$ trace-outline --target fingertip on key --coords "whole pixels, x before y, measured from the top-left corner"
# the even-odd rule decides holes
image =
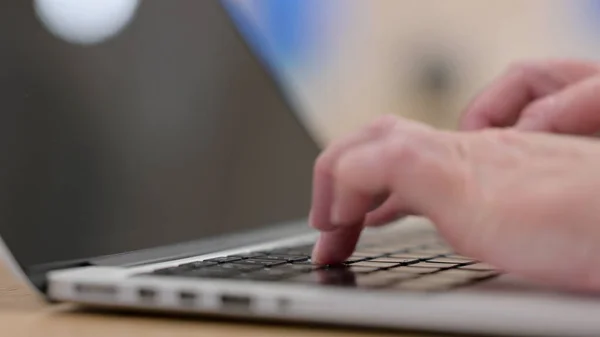
[[[330,247],[324,247],[323,239],[322,241],[320,237],[314,246],[311,258],[315,265],[321,265],[336,264],[340,262],[336,258],[336,256],[331,254]]]
[[[356,226],[352,227],[340,228],[338,230],[329,232],[322,232],[313,248],[312,259],[317,264],[335,264],[343,262],[353,253],[361,228]]]

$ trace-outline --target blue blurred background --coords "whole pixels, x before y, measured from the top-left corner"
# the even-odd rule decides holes
[[[362,126],[378,115],[391,113],[428,123],[439,128],[455,128],[463,110],[477,93],[511,63],[525,59],[568,57],[599,59],[600,55],[600,0],[305,0],[217,0],[225,5],[242,34],[271,71],[305,119],[325,141]],[[139,0],[84,1],[74,0],[32,0],[39,7],[38,16],[54,32],[73,43],[91,44],[104,42],[120,32],[132,20],[138,7],[145,7]],[[199,21],[203,15],[189,13]]]
[[[425,122],[441,128],[454,128],[464,107],[481,88],[513,62],[524,59],[559,57],[600,58],[600,0],[455,0],[451,1],[423,0],[223,0],[246,37],[276,73],[299,103],[301,111],[331,139],[360,126],[379,114],[392,113]]]
[[[318,53],[325,50],[318,48],[324,46],[323,41],[325,34],[323,24],[327,14],[327,9],[334,1],[308,0],[223,0],[234,20],[248,41],[269,63],[279,67],[293,68],[300,67],[319,57]]]

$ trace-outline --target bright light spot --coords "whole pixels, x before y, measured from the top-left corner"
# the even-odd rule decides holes
[[[38,16],[42,22],[51,33],[71,43],[88,45],[100,43],[119,33],[132,19],[139,5],[139,0],[34,0],[34,5]]]

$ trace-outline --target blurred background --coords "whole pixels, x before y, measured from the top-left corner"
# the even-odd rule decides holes
[[[381,114],[394,114],[446,129],[454,129],[467,103],[489,82],[517,60],[554,57],[573,57],[600,60],[600,0],[212,0],[192,1],[90,0],[35,0],[0,3],[0,62],[11,66],[0,68],[0,100],[5,106],[0,132],[4,168],[0,185],[15,188],[8,203],[0,204],[0,229],[4,239],[24,239],[33,262],[38,253],[54,250],[61,259],[68,259],[75,245],[82,256],[95,256],[109,248],[116,252],[161,242],[203,237],[225,229],[276,222],[282,218],[303,217],[309,206],[313,152],[303,154],[292,147],[309,148],[287,132],[297,126],[258,68],[239,43],[216,1],[222,1],[247,41],[270,68],[314,136],[324,144],[361,126]]]
[[[244,30],[274,68],[299,105],[300,109],[325,142],[354,129],[380,114],[391,113],[422,121],[440,128],[455,129],[460,114],[473,96],[511,63],[518,60],[553,57],[575,57],[592,59],[600,57],[600,0],[368,0],[228,0]]]

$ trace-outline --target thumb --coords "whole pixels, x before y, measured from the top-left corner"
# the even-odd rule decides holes
[[[600,77],[596,76],[570,86],[563,90],[534,102],[529,105],[523,112],[521,118],[515,127],[520,130],[527,131],[539,131],[569,134],[590,135],[600,131]]]

